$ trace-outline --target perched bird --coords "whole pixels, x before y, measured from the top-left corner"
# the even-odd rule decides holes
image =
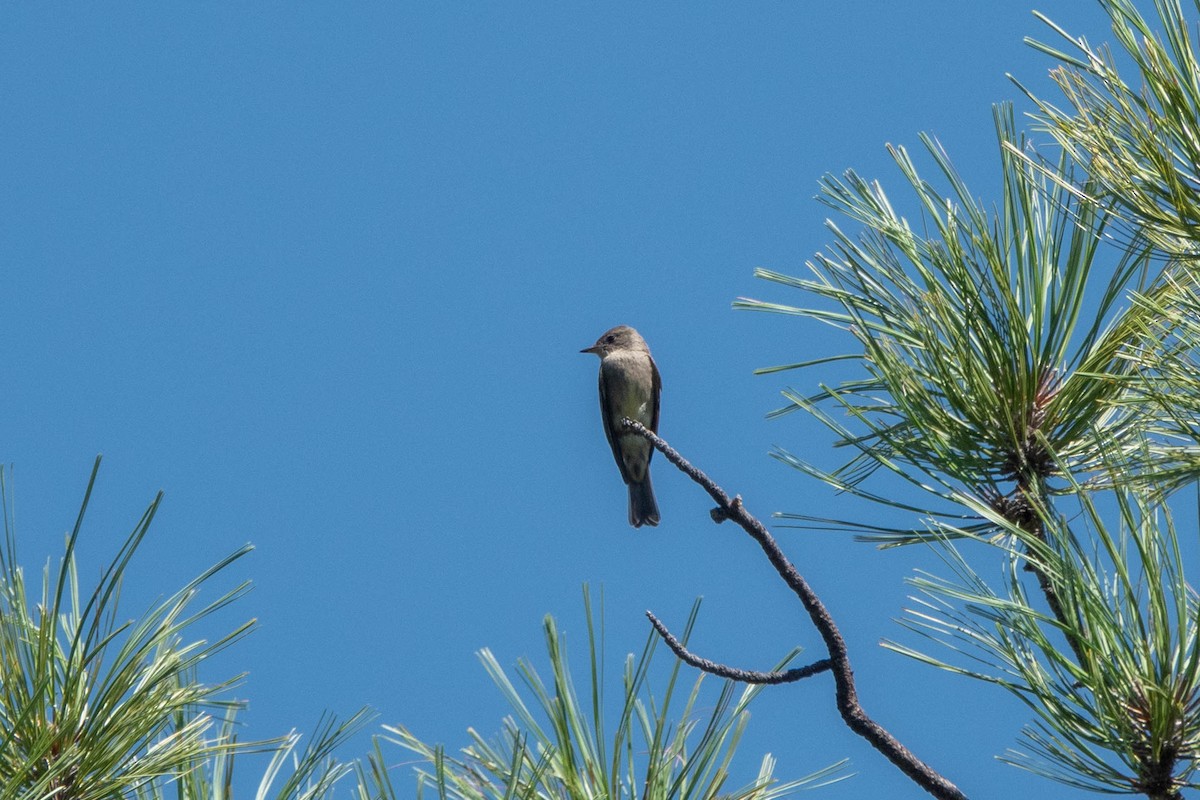
[[[627,417],[640,423],[653,432],[658,428],[661,382],[659,373],[645,342],[635,329],[627,326],[617,326],[603,334],[594,345],[580,351],[595,354],[601,358],[599,374],[599,397],[604,430],[622,477],[629,490],[629,521],[632,526],[658,525],[660,517],[651,482],[649,466],[654,449],[646,439],[624,428],[622,420]]]

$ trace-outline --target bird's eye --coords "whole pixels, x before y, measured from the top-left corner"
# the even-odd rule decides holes
[[[611,335],[605,337],[605,342],[609,344],[612,344],[615,340],[615,336]]]

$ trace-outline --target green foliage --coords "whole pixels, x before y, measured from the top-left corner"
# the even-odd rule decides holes
[[[238,743],[234,719],[240,703],[223,697],[237,678],[209,686],[196,678],[203,661],[249,632],[251,621],[210,643],[189,637],[192,626],[241,597],[249,585],[242,584],[202,607],[194,603],[202,587],[251,548],[240,549],[137,618],[127,621],[117,612],[121,586],[134,554],[146,536],[161,498],[154,499],[90,593],[81,592],[74,555],[99,465],[98,458],[59,570],[46,570],[40,599],[31,604],[17,559],[8,492],[0,471],[5,530],[0,572],[0,797],[28,800],[232,800],[234,763],[256,752],[267,758],[254,800],[327,800],[349,781],[358,800],[394,800],[397,796],[378,736],[365,761],[342,762],[334,754],[373,717],[364,709],[343,722],[327,714],[307,741],[295,731],[271,741]],[[771,800],[797,788],[835,781],[837,765],[800,781],[778,784],[772,777],[774,761],[766,755],[752,784],[729,793],[725,789],[733,756],[749,717],[747,705],[758,689],[748,690],[735,700],[733,685],[724,685],[707,719],[698,712],[702,681],[697,681],[675,725],[668,723],[680,666],[676,661],[661,702],[645,692],[656,637],[652,633],[640,658],[627,658],[615,739],[608,743],[604,733],[603,666],[589,605],[590,708],[583,710],[553,618],[545,621],[554,681],[547,687],[527,663],[519,667],[545,718],[533,714],[489,651],[480,653],[485,665],[515,709],[498,740],[490,743],[472,732],[474,743],[458,761],[422,743],[403,728],[389,728],[399,743],[429,759],[434,771],[420,770],[420,786],[433,786],[441,797],[588,798],[599,796]],[[635,743],[641,735],[650,753],[644,766],[635,766]]]
[[[1162,439],[1180,443],[1179,452],[1187,455],[1191,471],[1200,459],[1196,446],[1200,441],[1200,368],[1196,345],[1200,340],[1200,275],[1185,270],[1175,270],[1164,277],[1163,289],[1157,297],[1137,296],[1133,300],[1147,310],[1145,325],[1138,331],[1130,352],[1130,362],[1136,365],[1138,372],[1124,400],[1131,404],[1141,404],[1157,412],[1156,428]]]
[[[1022,732],[1028,751],[1011,751],[1004,759],[1065,783],[1096,791],[1143,791],[1158,765],[1180,763],[1174,778],[1178,787],[1200,788],[1194,777],[1200,752],[1200,600],[1184,578],[1178,535],[1167,510],[1138,491],[1115,491],[1115,513],[1102,513],[1095,494],[1079,487],[1070,519],[1046,513],[1044,542],[1010,550],[1001,586],[993,589],[949,543],[940,549],[954,579],[921,576],[910,582],[921,594],[903,621],[907,627],[949,648],[957,656],[947,661],[892,642],[887,646],[938,667],[1001,685],[1031,707],[1038,719]],[[1037,599],[1029,594],[1024,566],[1034,560],[1048,576],[1068,612],[1059,617],[1037,610]],[[1009,542],[1028,542],[1028,534],[982,506],[976,510],[1010,532]],[[1063,646],[1063,637],[1078,642],[1078,653]]]
[[[335,787],[341,780],[355,774],[356,763],[340,762],[333,753],[353,735],[361,730],[374,715],[364,708],[346,721],[340,722],[333,715],[324,715],[304,749],[297,751],[302,737],[294,731],[288,734],[272,755],[256,794],[256,800],[322,800],[333,796]],[[274,783],[280,775],[284,776],[280,787],[275,790]],[[291,772],[284,772],[291,760]]]
[[[231,800],[234,756],[258,752],[271,754],[255,800],[321,800],[332,796],[335,783],[353,772],[353,766],[336,762],[331,752],[362,727],[370,716],[364,710],[342,724],[327,716],[301,752],[297,732],[271,741],[238,743],[233,718],[241,703],[224,697],[239,678],[207,685],[196,678],[202,663],[249,632],[254,621],[244,623],[210,643],[192,637],[193,626],[245,595],[247,582],[198,607],[196,602],[204,585],[251,549],[244,546],[135,619],[126,619],[118,612],[121,587],[134,555],[147,534],[162,496],[154,498],[90,593],[80,591],[75,553],[100,462],[98,458],[58,570],[45,569],[40,597],[30,599],[17,555],[9,492],[0,471],[0,499],[3,503],[5,536],[0,558],[0,797],[16,800]]]
[[[1190,24],[1179,0],[1154,0],[1158,29],[1139,12],[1131,0],[1102,0],[1101,4],[1112,20],[1112,29],[1122,55],[1132,63],[1139,78],[1131,82],[1122,78],[1117,60],[1107,48],[1096,48],[1041,17],[1066,42],[1065,49],[1030,40],[1032,45],[1062,62],[1052,75],[1068,105],[1062,108],[1027,91],[1039,108],[1040,126],[1085,167],[1095,183],[1079,189],[1080,196],[1095,204],[1114,207],[1159,249],[1174,257],[1194,258],[1200,254],[1200,64]]]
[[[553,678],[548,685],[528,662],[519,662],[517,670],[533,700],[532,707],[489,650],[480,651],[482,663],[513,709],[498,738],[490,741],[471,729],[472,743],[455,759],[442,748],[424,743],[404,727],[387,727],[395,742],[423,757],[430,766],[421,771],[421,787],[435,791],[439,800],[583,800],[587,798],[662,800],[771,800],[803,787],[814,787],[838,780],[839,763],[798,781],[779,784],[773,778],[774,759],[764,755],[757,777],[745,787],[727,787],[732,759],[749,717],[747,706],[763,687],[749,687],[738,693],[732,683],[724,683],[706,718],[700,711],[704,676],[699,677],[685,698],[677,722],[670,722],[676,704],[680,662],[674,662],[660,698],[648,691],[647,683],[657,636],[651,632],[639,657],[626,656],[622,674],[622,691],[615,705],[609,706],[604,695],[602,643],[585,590],[589,637],[590,685],[582,699],[575,688],[563,642],[553,617],[545,619],[545,634]],[[360,800],[395,798],[389,789],[378,794],[360,794]],[[606,736],[606,713],[618,712],[611,736]],[[700,603],[695,604],[686,629],[690,632]],[[372,759],[372,774],[379,775],[379,759]]]
[[[1076,473],[1098,470],[1105,449],[1142,449],[1155,417],[1144,404],[1121,403],[1140,367],[1127,350],[1136,333],[1150,325],[1154,312],[1147,304],[1121,307],[1131,290],[1141,290],[1151,302],[1161,294],[1152,263],[1141,250],[1131,250],[1106,270],[1101,249],[1110,219],[1020,156],[1027,146],[1014,130],[1010,109],[996,113],[1003,190],[1002,201],[993,213],[971,195],[942,148],[926,137],[924,145],[950,190],[945,196],[919,172],[906,149],[891,149],[907,185],[916,193],[923,220],[917,227],[896,212],[881,186],[851,173],[824,180],[824,201],[866,229],[851,236],[829,222],[836,243],[809,263],[813,278],[800,279],[760,270],[758,275],[828,301],[822,306],[797,307],[742,299],[734,307],[799,315],[848,329],[863,350],[837,357],[860,362],[867,373],[809,395],[787,390],[788,405],[776,414],[804,409],[836,433],[838,445],[856,453],[843,467],[829,473],[788,452],[779,452],[781,459],[839,488],[875,500],[888,501],[862,488],[863,480],[882,467],[953,503],[961,490],[994,502],[1011,493],[1013,486],[1045,481],[1062,464]],[[1194,457],[1177,440],[1155,442],[1152,465],[1160,483],[1168,473],[1180,484],[1195,478]],[[921,530],[875,530],[882,539],[903,544],[924,538]],[[892,500],[893,505],[930,512],[931,506]],[[841,422],[837,410],[853,422]]]
[[[863,373],[811,394],[788,390],[785,412],[803,410],[830,428],[852,459],[830,472],[786,451],[779,458],[827,484],[902,512],[908,524],[886,527],[788,514],[804,523],[855,530],[884,545],[926,542],[942,556],[951,577],[923,575],[911,582],[919,593],[904,622],[910,629],[949,649],[948,658],[893,643],[888,646],[929,664],[1004,687],[1029,706],[1035,717],[1006,760],[1077,788],[1176,800],[1184,788],[1200,788],[1200,603],[1188,582],[1169,502],[1200,476],[1200,276],[1195,269],[1200,246],[1200,66],[1179,1],[1157,0],[1158,32],[1125,0],[1102,0],[1120,46],[1142,78],[1135,86],[1122,80],[1109,53],[1067,36],[1070,52],[1035,45],[1064,63],[1053,75],[1072,108],[1065,112],[1038,98],[1038,122],[1064,150],[1063,158],[1048,163],[1017,133],[1009,110],[997,112],[1001,159],[1001,198],[992,211],[972,197],[936,141],[922,139],[945,189],[923,177],[903,147],[891,151],[920,212],[919,225],[897,213],[880,185],[851,174],[824,180],[824,201],[864,230],[849,234],[829,222],[835,242],[809,264],[813,277],[800,279],[760,270],[760,276],[807,293],[804,306],[741,300],[738,307],[795,315],[843,328],[855,338],[855,351],[784,368],[857,361]],[[1000,579],[988,580],[961,549],[970,541],[987,543],[999,557]],[[918,489],[874,492],[865,483],[882,468]]]
[[[135,620],[119,621],[118,608],[122,576],[149,527],[159,503],[157,497],[138,521],[91,594],[81,594],[74,555],[99,464],[98,459],[58,571],[45,570],[41,595],[32,603],[15,556],[15,535],[7,490],[3,488],[5,546],[0,558],[0,767],[0,797],[29,800],[54,797],[75,800],[108,800],[129,795],[155,777],[185,772],[198,761],[230,752],[231,742],[213,734],[212,711],[231,707],[222,696],[233,680],[208,686],[192,678],[198,664],[247,633],[252,623],[244,624],[211,643],[184,640],[190,625],[241,597],[247,586],[241,585],[197,609],[194,602],[201,586],[247,551],[245,547],[204,572],[188,585]]]

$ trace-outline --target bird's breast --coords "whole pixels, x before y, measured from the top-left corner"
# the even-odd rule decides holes
[[[628,417],[647,425],[651,425],[653,414],[653,375],[649,355],[642,353],[612,353],[602,361],[601,368],[613,421],[618,424],[623,417]]]

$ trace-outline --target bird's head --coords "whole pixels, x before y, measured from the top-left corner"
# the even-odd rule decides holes
[[[597,354],[601,359],[613,352],[624,350],[648,350],[644,341],[634,328],[622,325],[613,328],[604,333],[592,346],[585,348],[579,352]]]

